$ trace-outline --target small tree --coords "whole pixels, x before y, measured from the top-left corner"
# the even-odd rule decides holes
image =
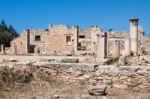
[[[112,32],[114,30],[111,28],[107,30],[110,32]]]
[[[18,36],[18,34],[15,29],[14,29],[12,25],[7,26],[4,20],[3,19],[0,23],[0,44],[3,44],[8,47],[9,45],[10,47],[10,41],[14,39],[14,38]]]

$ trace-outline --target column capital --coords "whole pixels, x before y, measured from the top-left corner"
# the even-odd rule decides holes
[[[131,22],[135,21],[139,21],[139,19],[137,18],[132,18],[128,20]]]

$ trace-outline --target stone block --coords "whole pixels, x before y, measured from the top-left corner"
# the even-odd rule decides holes
[[[73,66],[73,69],[76,70],[88,72],[91,71],[89,72],[93,72],[97,70],[98,65],[94,65],[90,64],[89,65],[81,64],[79,65],[77,65]]]
[[[97,86],[90,85],[88,89],[88,93],[91,95],[96,95],[97,96],[102,95],[106,95],[106,85],[95,85]]]

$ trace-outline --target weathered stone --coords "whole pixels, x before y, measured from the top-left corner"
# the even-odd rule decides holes
[[[139,92],[150,92],[150,86],[140,85],[135,87],[131,90],[133,90]]]
[[[138,20],[140,19],[130,19],[130,35],[131,47],[131,51],[132,51],[134,56],[137,56],[138,54]]]
[[[137,71],[137,75],[138,74],[142,76],[144,76],[145,74],[145,77],[148,73],[147,70],[138,69],[140,70]]]
[[[83,64],[79,65],[81,64],[73,66],[73,69],[79,71],[77,70],[82,71],[88,72],[89,71],[93,72],[96,71],[96,70],[98,66],[99,65],[91,65],[93,64],[89,65],[81,65]]]
[[[91,85],[90,87],[89,85],[88,91],[90,95],[96,95],[97,96],[102,95],[106,95],[106,85],[97,85],[95,86]]]
[[[128,87],[129,86],[125,85],[114,84],[113,87],[116,88],[123,89],[127,89]]]
[[[85,73],[81,71],[76,71],[74,75],[76,76],[74,77],[78,77],[84,75]]]
[[[123,66],[119,67],[120,72],[121,71],[125,71],[125,70],[130,72],[134,72],[133,73],[138,71],[140,68],[139,66]]]
[[[64,99],[59,95],[53,95],[53,99]]]
[[[116,57],[120,57],[120,41],[118,40],[114,40],[113,43],[113,55],[111,56]]]
[[[126,63],[126,56],[122,56],[119,58],[118,65],[125,65]]]

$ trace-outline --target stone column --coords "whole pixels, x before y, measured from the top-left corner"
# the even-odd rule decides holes
[[[97,54],[96,53],[98,49],[97,47],[99,38],[98,35],[99,34],[103,31],[102,30],[96,26],[92,26],[90,31],[91,33],[91,51],[93,54]]]
[[[118,40],[114,40],[113,43],[113,54],[112,52],[113,57],[120,57],[120,41]]]
[[[75,29],[75,33],[73,34],[74,36],[74,42],[73,40],[74,44],[74,54],[76,54],[78,49],[78,37],[79,29],[78,31],[79,27],[77,26],[72,26],[74,27],[71,27]]]
[[[131,46],[131,50],[135,57],[136,56],[138,55],[138,20],[140,19],[130,19],[130,36]]]
[[[4,45],[2,43],[1,46],[1,54],[4,54],[5,53],[4,49]]]
[[[105,32],[101,32],[101,35],[100,33],[99,37],[98,50],[97,57],[102,58],[103,58],[103,59],[107,57],[107,33]]]
[[[34,51],[34,55],[38,55],[38,48],[39,47],[35,46]]]
[[[125,48],[124,55],[126,56],[130,55],[131,52],[130,47],[130,38],[125,38],[124,43],[125,41]]]
[[[26,41],[27,39],[26,44],[26,54],[28,54],[30,49],[29,45],[30,47],[30,30],[29,30],[24,31],[26,32]]]
[[[13,44],[11,48],[12,50],[12,54],[17,54],[17,49],[15,44]]]

